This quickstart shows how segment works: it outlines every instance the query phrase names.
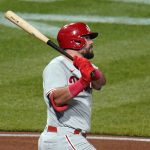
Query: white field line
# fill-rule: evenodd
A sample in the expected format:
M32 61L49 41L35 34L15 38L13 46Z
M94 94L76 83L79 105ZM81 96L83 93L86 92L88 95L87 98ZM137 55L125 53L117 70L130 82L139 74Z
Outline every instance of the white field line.
M36 20L53 21L66 21L71 22L80 21L84 22L101 23L106 23L119 24L136 25L150 25L150 17L148 18L137 18L122 16L97 16L81 15L63 15L57 14L59 15L53 14L43 14L21 13L16 13L26 19Z
M46 2L51 2L62 1L64 0L19 0L21 1L34 2L43 2L41 3Z
M129 3L133 3L146 4L150 4L150 0L110 0L113 1L122 2ZM51 2L62 1L64 0L19 0L21 1L34 2L43 2L41 3L46 2Z
M94 139L97 140L106 140L121 141L131 141L146 142L150 142L150 138L140 138L126 137L118 137L108 136L110 137L102 136L87 136L87 139L91 140L89 139L94 140ZM39 134L23 134L15 133L13 134L14 133L9 134L11 133L7 133L3 134L5 133L0 133L0 137L37 137L37 138L41 135Z
M0 137L39 137L41 135L39 134L25 134L13 133L15 134L11 133L0 133Z
M29 21L29 23L35 27L44 34L52 37L55 38L57 37L57 34L59 30L59 27L46 24L47 23L42 23L33 21Z
M150 18L141 18L123 17L105 16L92 16L80 15L76 16L72 15L63 15L49 14L45 14L21 13L17 13L18 15L26 20L38 29L44 34L45 34L54 38L56 38L57 33L60 27L48 25L47 23L43 23L42 21L63 21L74 22L79 21L84 22L101 23L121 24L132 25L150 25ZM0 12L0 24L10 27L12 27L16 28L17 26L13 24L4 18L4 13L2 12Z
M18 13L20 12L16 13L23 18L28 20L37 21L66 21L70 22L79 21L87 22L98 23L106 23L119 24L136 25L150 25L150 17L148 18L142 18L136 17L136 18L124 16L97 16L81 15L65 15L57 14L59 15L53 14L41 14L25 13ZM5 13L0 12L0 18L2 18L4 14ZM0 23L3 23L3 20L1 20Z
M150 4L150 0L112 0L110 1L122 2L129 3L133 3L146 4Z

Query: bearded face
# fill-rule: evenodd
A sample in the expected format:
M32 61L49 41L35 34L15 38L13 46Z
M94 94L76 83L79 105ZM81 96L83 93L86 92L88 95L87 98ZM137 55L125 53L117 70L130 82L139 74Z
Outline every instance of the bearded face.
M80 54L81 52L82 56L88 59L90 59L94 58L94 54L92 49L93 47L93 45L86 45L81 51L80 49Z

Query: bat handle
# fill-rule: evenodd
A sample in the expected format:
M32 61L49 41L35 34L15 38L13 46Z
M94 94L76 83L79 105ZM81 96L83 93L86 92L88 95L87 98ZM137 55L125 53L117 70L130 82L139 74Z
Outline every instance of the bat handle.
M67 53L62 49L55 44L55 43L50 40L49 41L48 39L47 44L55 49L59 52L67 57L71 60L73 61L73 57Z

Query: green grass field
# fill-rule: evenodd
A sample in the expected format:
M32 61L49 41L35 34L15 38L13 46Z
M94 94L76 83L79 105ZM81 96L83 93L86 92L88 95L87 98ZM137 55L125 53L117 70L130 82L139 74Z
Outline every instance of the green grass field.
M145 18L149 19L150 9L150 4L127 3L110 1L92 0L80 0L80 4L73 0L65 0L47 3L37 2L30 2L18 0L14 1L10 0L1 0L0 3L0 15L1 19L6 11L10 9L18 13L28 13L28 15L36 13L41 14L78 15L84 15L91 16L87 22L91 29L100 33L100 36L95 41L95 48L94 46L95 57L92 61L103 71L107 79L107 85L100 91L94 91L93 98L92 133L102 134L140 136L150 136L150 53L150 25L142 25L137 23L133 25L120 23L94 22L90 21L96 16L119 17ZM42 131L46 123L46 106L43 99L42 82L42 72L46 64L53 58L60 54L41 42L27 34L23 31L6 25L11 23L4 24L2 19L0 21L0 96L0 131ZM58 27L60 27L69 22L68 20L44 20L40 19L35 22L43 23L48 26L52 25ZM47 35L56 43L56 38L55 40L48 31Z

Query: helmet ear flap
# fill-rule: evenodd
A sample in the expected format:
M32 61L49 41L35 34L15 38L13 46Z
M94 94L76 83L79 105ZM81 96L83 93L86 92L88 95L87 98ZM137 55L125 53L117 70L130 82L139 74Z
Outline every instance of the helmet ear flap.
M72 47L69 47L72 49L79 50L83 48L85 46L86 42L85 38L81 37L77 37L79 38L72 39L70 42Z

